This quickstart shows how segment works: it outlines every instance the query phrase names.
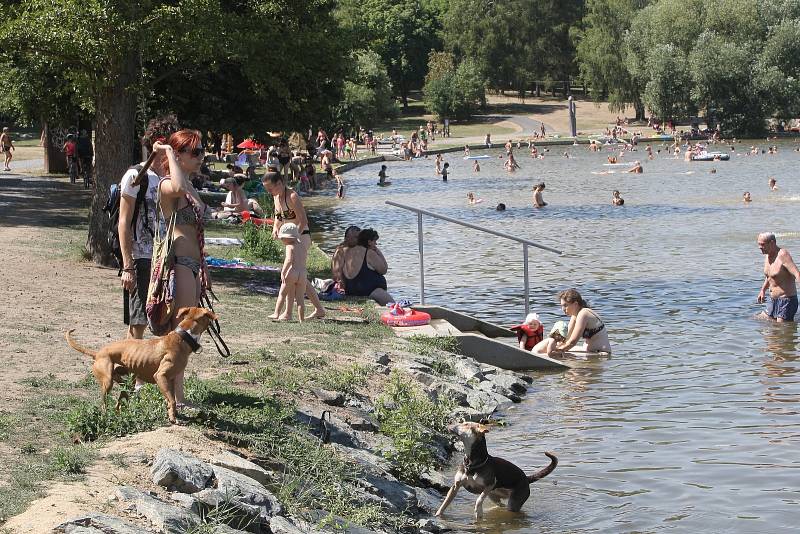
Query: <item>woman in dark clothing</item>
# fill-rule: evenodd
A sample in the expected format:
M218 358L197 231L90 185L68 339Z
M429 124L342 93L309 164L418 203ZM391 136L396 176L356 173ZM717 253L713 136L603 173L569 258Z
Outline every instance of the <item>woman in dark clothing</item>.
M358 238L358 245L344 250L343 273L346 294L352 296L368 296L383 306L390 302L394 302L394 298L387 292L387 284L384 276L388 269L388 265L381 251L377 248L376 243L379 237L376 231L368 228L360 232Z

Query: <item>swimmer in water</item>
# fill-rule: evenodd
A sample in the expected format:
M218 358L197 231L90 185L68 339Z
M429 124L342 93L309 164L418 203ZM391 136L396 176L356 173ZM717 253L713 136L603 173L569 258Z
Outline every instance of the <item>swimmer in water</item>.
M716 172L717 172L715 168L713 168L709 170L710 174L716 174Z
M469 145L465 145L464 150L464 155L465 157L469 157L470 155L470 150Z
M545 182L540 183L535 185L533 189L533 203L534 207L539 208L545 207L547 204L543 199L542 193L545 188Z
M607 158L608 163L612 164L616 164L617 162L617 158L618 157L609 155Z
M625 172L632 173L643 173L643 168L640 162L635 160L634 165L631 169L630 169Z
M615 206L620 206L624 205L624 200L621 196L620 192L618 190L614 190L612 194L612 204Z
M496 211L505 211L506 209L506 205L503 203L499 203L496 207Z
M473 164L473 172L480 172L480 166L478 161L474 159Z
M768 185L771 191L773 191L777 190L776 180L774 177L770 177L769 180Z
M743 195L743 202L748 203L752 201L750 192L749 191L745 191Z
M437 154L435 160L435 171L436 175L440 175L443 161L442 155L441 154Z

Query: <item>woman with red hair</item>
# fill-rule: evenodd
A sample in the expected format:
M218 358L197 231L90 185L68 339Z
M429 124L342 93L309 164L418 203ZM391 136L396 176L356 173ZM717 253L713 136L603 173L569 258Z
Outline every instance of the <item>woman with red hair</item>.
M199 306L201 298L211 286L210 279L204 257L204 216L206 207L191 181L191 176L199 171L205 155L205 149L202 145L202 134L195 130L183 129L171 134L166 143L154 143L153 151L163 151L166 157L160 173L164 177L159 185L160 205L164 218L168 221L175 213L176 219L173 237L173 248L175 256L175 286L173 302L173 309L177 310L183 307ZM176 378L176 400L180 403L184 403L183 386L183 373ZM172 318L172 328L176 327L181 320Z

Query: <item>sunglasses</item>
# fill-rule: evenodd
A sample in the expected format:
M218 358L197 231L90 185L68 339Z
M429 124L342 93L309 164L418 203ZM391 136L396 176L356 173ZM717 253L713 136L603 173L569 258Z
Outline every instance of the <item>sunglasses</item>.
M200 146L193 149L185 149L180 152L182 152L191 154L194 157L198 157L205 154L205 148L201 146Z

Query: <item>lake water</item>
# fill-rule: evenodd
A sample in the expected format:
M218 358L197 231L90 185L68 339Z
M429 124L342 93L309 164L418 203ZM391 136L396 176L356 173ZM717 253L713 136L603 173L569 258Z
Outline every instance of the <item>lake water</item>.
M517 151L522 170L510 175L502 170L501 149L492 149L477 174L459 153L444 155L452 166L448 184L433 174L433 159L388 163L389 188L376 187L378 165L347 172L347 196L342 201L314 198L315 240L332 249L349 223L375 227L381 235L379 245L390 263L389 288L393 296L419 300L416 215L384 204L385 199L397 201L533 240L564 251L562 256L531 249L531 308L542 316L546 330L561 316L556 293L575 286L606 322L614 351L612 358L573 361L572 371L538 375L525 401L507 412L511 425L493 430L488 436L490 454L511 459L530 473L547 463L542 450L554 451L561 460L555 473L535 484L522 516L488 509L484 520L477 523L470 518L475 496L463 491L446 514L454 527L485 532L613 532L626 531L773 532L794 530L800 512L800 384L797 327L754 320L763 259L755 242L758 231L777 232L779 244L800 255L799 192L797 143L785 142L777 155L733 156L730 162L688 163L662 156L647 162L643 147L624 160L642 159L645 174L591 174L621 168L604 166L608 152L590 154L585 147L552 147L544 160L530 160L525 149ZM521 245L427 217L424 222L427 300L506 324L520 321L524 315ZM546 209L531 208L531 186L544 180ZM615 208L609 203L613 189L621 190L626 206ZM485 202L469 207L465 197L470 190ZM773 174L780 189L770 193L766 183ZM747 189L754 200L748 206L740 200ZM493 210L498 201L508 205L506 213Z

